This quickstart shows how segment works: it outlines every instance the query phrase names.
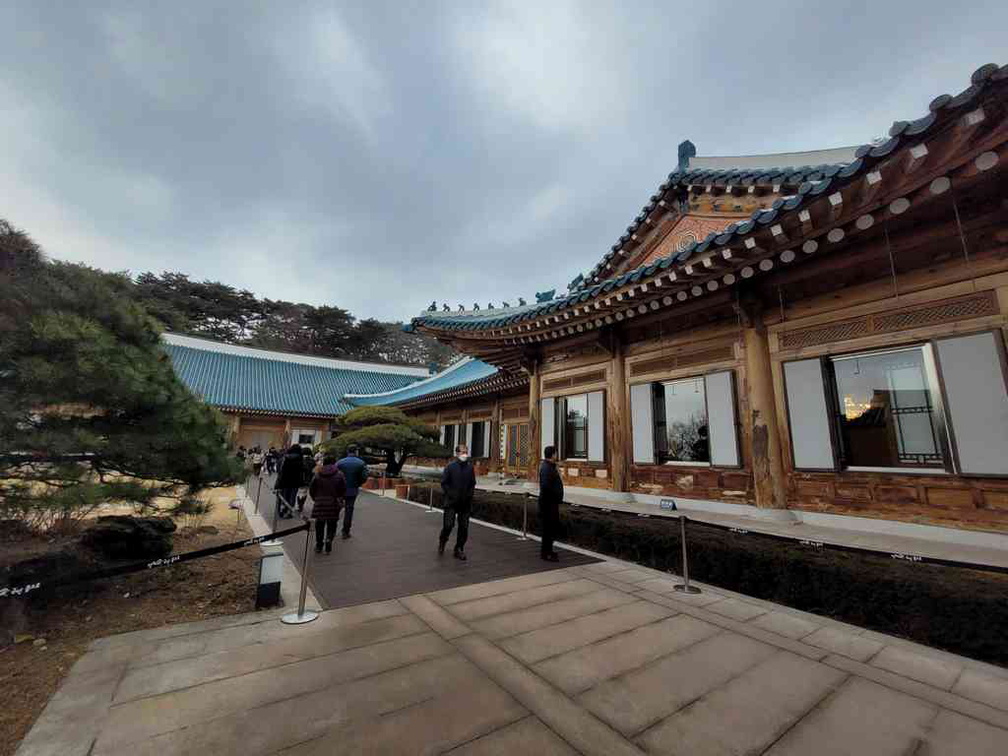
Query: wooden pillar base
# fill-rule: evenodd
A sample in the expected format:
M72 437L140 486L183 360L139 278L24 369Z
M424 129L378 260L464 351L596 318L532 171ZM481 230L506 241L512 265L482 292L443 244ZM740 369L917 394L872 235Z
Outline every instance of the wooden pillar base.
M744 331L744 341L749 417L744 418L750 440L756 504L760 508L779 509L786 508L787 502L780 439L777 420L767 333L759 312L750 315Z

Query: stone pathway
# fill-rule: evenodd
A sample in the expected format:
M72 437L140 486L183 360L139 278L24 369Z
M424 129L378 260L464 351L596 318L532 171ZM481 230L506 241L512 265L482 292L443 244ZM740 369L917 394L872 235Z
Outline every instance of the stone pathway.
M101 639L80 659L19 750L19 756L222 754L486 754L843 754L997 754L1008 754L1008 671L707 586L696 597L679 594L666 574L610 560L328 611L308 626L284 627L273 614L243 615Z

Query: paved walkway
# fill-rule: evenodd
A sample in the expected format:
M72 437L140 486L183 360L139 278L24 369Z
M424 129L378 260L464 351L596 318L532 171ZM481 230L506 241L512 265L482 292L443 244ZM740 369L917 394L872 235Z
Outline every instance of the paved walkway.
M309 574L311 588L324 608L335 608L432 591L598 561L592 557L560 548L562 563L550 563L539 559L539 541L520 541L512 533L471 524L466 551L470 559L464 562L454 559L451 553L455 537L454 532L444 555L439 556L435 550L442 525L442 513L438 510L430 513L415 505L362 490L356 503L351 540L336 538L332 554L314 555L314 533L311 537ZM305 538L303 533L285 539L285 549L293 562L299 566L303 561Z
M271 614L251 614L104 638L79 660L22 745L18 756L130 756L184 754L466 754L802 754L956 754L1008 754L1008 671L804 613L707 587L697 597L679 594L666 574L607 559L601 562L327 611L309 626L285 627Z

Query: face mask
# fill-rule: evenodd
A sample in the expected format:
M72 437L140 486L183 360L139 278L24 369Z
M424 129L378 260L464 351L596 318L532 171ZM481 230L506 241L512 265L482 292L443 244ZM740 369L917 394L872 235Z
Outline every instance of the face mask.
M458 459L463 462L468 460L469 455L466 453L461 453L458 455Z

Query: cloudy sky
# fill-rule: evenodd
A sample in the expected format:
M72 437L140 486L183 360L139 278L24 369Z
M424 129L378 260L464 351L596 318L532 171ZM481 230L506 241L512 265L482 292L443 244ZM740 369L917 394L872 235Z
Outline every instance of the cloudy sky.
M625 228L676 162L677 143L690 137L701 155L746 154L860 144L882 134L894 120L922 116L934 95L960 92L981 63L1008 63L1008 2L904 2L649 2L596 0L301 3L2 0L0 4L0 216L29 231L51 256L118 270L176 270L233 284L270 298L341 305L360 317L408 319L434 299L451 303L526 298L589 269Z

